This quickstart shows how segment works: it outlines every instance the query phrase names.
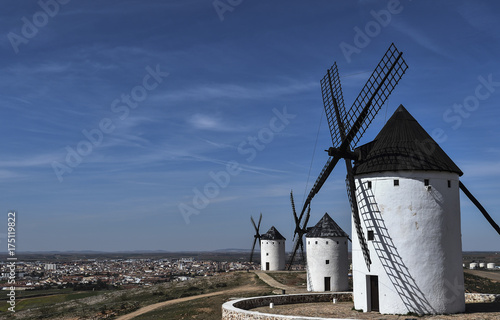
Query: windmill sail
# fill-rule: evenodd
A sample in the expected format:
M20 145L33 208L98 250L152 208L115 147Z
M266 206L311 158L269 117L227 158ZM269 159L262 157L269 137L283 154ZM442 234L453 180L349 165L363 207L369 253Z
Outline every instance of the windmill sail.
M391 44L349 110L345 110L340 80L336 63L329 69L321 81L322 93L326 115L329 125L333 146L329 151L330 157L317 179L305 202L300 215L301 217L315 195L316 195L341 158L345 159L348 183L348 194L352 209L353 218L358 238L369 270L371 262L368 249L361 226L355 192L354 179L351 160L347 155L354 149L368 127L398 83L408 67L402 56L402 52L398 51L394 44Z
M292 208L295 224L294 237L293 235L294 242L292 254L289 260L288 265L288 269L290 270L295 258L297 252L300 248L302 261L305 262L305 258L303 241L303 237L306 232L307 234L307 224L310 217L310 206L305 215L304 221L302 224L302 219L304 215L297 216L293 196L293 192L291 192L290 197Z
M468 198L472 201L490 224L497 232L500 236L500 228L498 225L488 213L486 210L465 186L460 180L459 185L460 189L466 194Z
M317 179L305 202L301 214L305 211L311 200L320 189L344 153L348 150L353 150L372 121L407 69L408 67L402 56L402 52L398 51L393 43L389 48L377 66L348 112L342 111L343 107L343 98L341 94L341 88L335 63L327 74L330 74L331 84L322 84L323 94L325 105L325 110L332 134L332 140L338 151L337 155L329 159ZM334 102L337 102L339 117L335 114ZM328 77L323 79L322 82L327 82ZM341 138L344 133L346 138ZM343 126L344 130L340 130ZM341 123L338 120L340 117Z
M256 224L253 218L254 217L251 217L251 221L255 230L254 240L253 243L251 251L250 260L250 262L253 262L253 258L255 246L257 241L259 241L259 246L260 244L260 242L261 236L259 231L262 218L262 213L260 213L258 224Z

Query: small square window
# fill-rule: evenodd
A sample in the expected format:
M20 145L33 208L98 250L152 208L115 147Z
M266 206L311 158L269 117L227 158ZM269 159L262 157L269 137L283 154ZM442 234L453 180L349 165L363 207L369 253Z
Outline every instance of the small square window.
M268 254L270 253L266 253L266 256L270 255Z
M330 242L326 241L326 245L328 245L328 243Z
M425 186L429 186L430 182L429 184L429 179L424 179L424 184Z
M315 244L318 244L318 241L315 241Z
M449 180L447 181L448 185L448 188L451 188L451 180Z
M329 260L326 260L326 264L329 264Z
M399 186L399 179L394 179L394 186Z
M374 231L372 230L368 230L368 240L370 241L374 240Z
M308 241L308 244L310 244L310 241Z
M274 241L271 243L274 244Z
M372 188L372 182L371 181L367 181L367 188L370 189Z

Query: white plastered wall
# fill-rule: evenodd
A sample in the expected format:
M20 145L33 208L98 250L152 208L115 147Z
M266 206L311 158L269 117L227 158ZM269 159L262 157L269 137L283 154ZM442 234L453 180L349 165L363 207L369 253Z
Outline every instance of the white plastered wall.
M285 270L285 240L261 240L261 270L266 270L266 263L269 263L269 271Z
M349 270L347 237L322 237L320 238L306 238L307 270L308 274L307 281L307 287L308 291L325 291L325 277L330 277L330 291L340 292L348 290L348 272Z
M373 275L378 276L379 298L379 311L386 314L427 313L457 313L465 310L460 219L459 183L458 175L453 173L424 171L408 172L388 172L356 176L357 197L363 231L366 239L370 230L374 232L374 240L367 241L372 262L369 272L365 263L353 222L352 239L354 300L355 308L370 311L371 298L369 276ZM429 186L424 185L425 179L429 179ZM398 180L400 185L394 186L394 180ZM371 190L367 187L371 181Z

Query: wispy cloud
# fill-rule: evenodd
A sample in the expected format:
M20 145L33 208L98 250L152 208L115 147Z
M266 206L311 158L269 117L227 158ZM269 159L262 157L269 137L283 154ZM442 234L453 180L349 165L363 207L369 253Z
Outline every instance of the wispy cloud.
M0 180L12 179L22 177L22 175L15 172L14 172L7 170L0 170Z
M200 139L200 140L205 142L210 145L214 146L220 149L238 149L234 146L229 144L218 142L213 141L206 139Z
M469 25L475 29L484 33L498 37L498 33L497 31L500 25L498 18L493 12L489 6L484 3L478 2L473 2L473 3L465 1L461 3L461 5L457 7L457 11L466 21Z
M196 114L189 116L187 121L194 129L203 130L207 130L223 132L241 132L247 130L246 126L237 125L233 125L227 122L224 122L223 120L216 116L206 114L196 113Z
M49 166L54 161L58 159L59 154L54 153L52 154L41 154L32 156L27 158L25 157L5 159L0 159L0 167L18 168L27 167L38 167Z
M446 51L441 45L430 36L421 29L402 21L395 21L391 23L396 27L395 30L396 30L415 42L415 43L428 50L434 53L447 58L453 58L453 56Z
M225 98L232 99L267 99L287 95L285 96L306 92L312 90L317 90L318 84L312 81L310 82L294 82L277 84L265 84L244 86L240 85L223 83L204 85L199 85L194 87L167 93L154 95L151 98L164 101L166 100L174 102L183 101L200 101Z
M206 129L219 130L223 130L224 126L221 124L220 120L215 118L215 117L209 115L199 114L193 114L188 120L188 122L197 129Z

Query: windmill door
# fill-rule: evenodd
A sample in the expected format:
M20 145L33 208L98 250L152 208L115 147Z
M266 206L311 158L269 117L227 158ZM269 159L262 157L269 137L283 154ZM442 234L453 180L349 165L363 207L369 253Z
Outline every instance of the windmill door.
M378 280L378 276L369 276L370 280L370 299L371 311L379 311L379 295Z
M270 263L268 262L266 262L266 270L269 270L270 268Z
M330 287L331 281L331 277L325 277L324 280L324 291L330 291L331 289L331 285Z

